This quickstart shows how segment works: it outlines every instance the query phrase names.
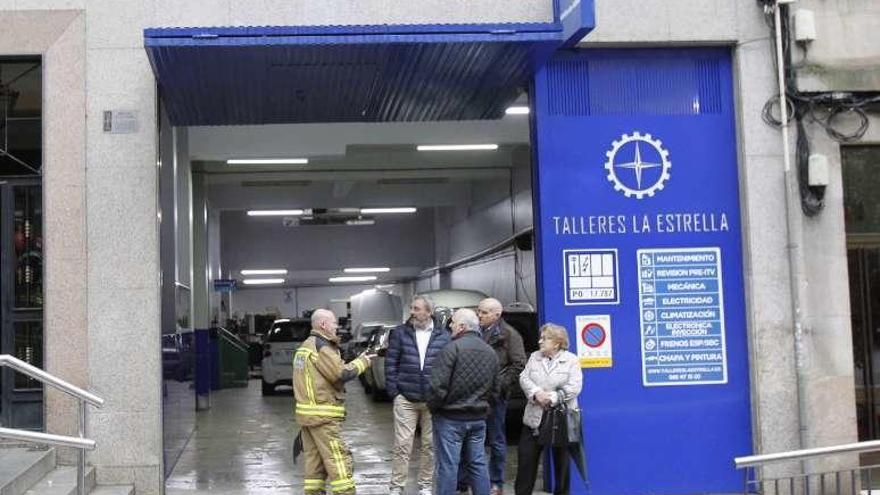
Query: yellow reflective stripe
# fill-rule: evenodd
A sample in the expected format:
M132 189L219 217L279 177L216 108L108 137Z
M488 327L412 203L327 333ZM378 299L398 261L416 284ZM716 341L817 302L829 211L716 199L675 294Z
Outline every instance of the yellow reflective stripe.
M354 363L354 364L358 371L358 374L362 374L365 370L366 366L361 359L357 359Z
M311 404L315 404L316 402L314 390L314 385L313 380L311 374L311 369L307 363L304 367L307 396L308 399Z
M345 411L344 406L329 405L307 404L303 404L297 403L297 409L310 410L320 410L330 412L335 412L344 413Z
M315 385L312 377L311 370L307 363L304 367L307 397L308 401L312 404L316 404L315 391ZM313 361L317 359L317 353L307 348L301 347L297 349L296 354L301 354L308 360L310 357Z
M333 492L336 493L342 493L349 492L353 491L356 487L353 481L351 483L347 483L336 486L332 486Z
M307 366L305 367L306 375L306 395L309 399L309 403L314 404L315 402L315 387L312 381L312 370Z
M355 488L355 483L353 479L349 478L345 479L342 479L329 483L334 490L334 492L339 491L346 491Z
M304 482L305 488L323 488L325 484L325 480L323 479L305 479Z
M325 409L313 409L306 405L297 404L296 410L296 414L307 416L335 418L345 418L345 410Z
M323 413L317 412L305 412L297 411L296 414L302 416L316 417L325 418L329 418L334 419L332 418L344 419L344 416L340 415Z
M344 460L338 445L338 443L335 439L330 441L330 445L333 457L336 464L339 479L344 481L347 477ZM331 482L332 487L334 482Z
M296 414L303 416L307 416L327 418L336 418L343 419L345 414L330 413L317 411L313 412L309 411L303 411L297 410Z
M297 411L296 414L301 416L314 417L336 419L344 419L344 415L334 413L318 412L301 411Z
M344 476L340 468L339 457L338 458L335 442L334 440L330 440L329 445L331 452L331 456L336 468L338 478L342 478ZM331 480L331 487L333 482Z
M349 478L350 473L347 472L346 462L346 457L343 452L339 439L334 439L334 443L335 443L339 458L340 470L340 478Z
M318 353L310 349L301 347L297 349L296 354L303 354L310 357L316 357Z

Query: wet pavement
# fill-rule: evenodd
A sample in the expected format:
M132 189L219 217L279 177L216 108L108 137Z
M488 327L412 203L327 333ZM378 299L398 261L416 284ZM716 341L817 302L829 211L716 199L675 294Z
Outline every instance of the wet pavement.
M222 494L303 493L302 458L297 466L291 460L293 436L299 430L292 415L293 403L290 390L279 389L277 396L261 397L260 380L251 380L248 388L228 389L215 392L211 395L212 409L198 413L197 429L190 439L166 483L166 493L173 495L188 495L203 491ZM347 386L347 418L343 427L343 436L353 452L355 480L358 494L387 494L390 477L392 434L392 412L390 402L377 403L365 394L360 384L355 381ZM506 494L513 494L512 485L516 462L516 447L511 445L508 450ZM411 462L407 494L416 494L417 463ZM418 453L416 448L412 460L417 461Z

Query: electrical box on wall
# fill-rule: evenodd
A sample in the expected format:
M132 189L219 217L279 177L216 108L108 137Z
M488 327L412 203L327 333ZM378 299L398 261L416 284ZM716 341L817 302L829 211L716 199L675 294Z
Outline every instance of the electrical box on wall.
M800 9L795 12L794 18L795 30L795 38L797 42L805 43L810 42L816 39L816 30L815 15L813 11L808 9Z
M829 165L827 156L820 154L811 154L809 158L808 167L808 182L810 186L825 186L829 185L830 177Z

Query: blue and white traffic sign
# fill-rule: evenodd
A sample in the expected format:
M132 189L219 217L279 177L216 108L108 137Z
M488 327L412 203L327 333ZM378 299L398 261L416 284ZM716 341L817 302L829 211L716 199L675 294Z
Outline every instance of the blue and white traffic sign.
M577 334L577 348L580 366L584 368L609 368L613 366L613 360L611 319L610 315L578 315L575 320L575 326Z

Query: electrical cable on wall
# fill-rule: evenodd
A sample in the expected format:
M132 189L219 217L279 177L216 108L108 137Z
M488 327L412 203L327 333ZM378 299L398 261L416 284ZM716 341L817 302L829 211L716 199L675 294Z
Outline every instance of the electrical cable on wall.
M765 123L777 128L781 126L784 115L795 121L797 134L795 162L798 170L798 179L802 210L806 216L815 216L823 209L824 203L825 186L810 186L809 181L809 160L811 149L805 123L809 123L820 126L831 139L844 144L858 141L865 135L870 125L868 112L875 111L880 102L880 95L844 92L829 92L807 93L797 90L795 67L792 63L791 38L791 30L788 6L775 0L758 0L766 15L768 25L774 33L777 28L773 19L773 9L779 8L781 15L781 28L783 43L783 61L777 60L773 57L775 64L784 63L785 84L787 95L785 109L779 109L779 94L768 100L764 107L761 115ZM845 117L854 117L858 124L847 131L841 127Z

